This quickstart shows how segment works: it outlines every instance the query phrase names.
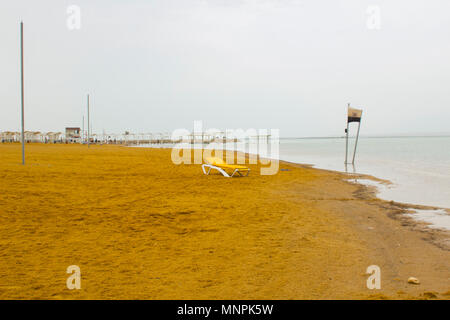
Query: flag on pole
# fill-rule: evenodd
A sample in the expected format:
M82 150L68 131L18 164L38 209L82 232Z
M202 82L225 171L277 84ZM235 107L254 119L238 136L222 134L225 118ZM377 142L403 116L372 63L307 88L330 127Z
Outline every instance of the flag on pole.
M357 109L349 107L348 108L348 123L353 122L359 122L361 121L362 111L361 109Z

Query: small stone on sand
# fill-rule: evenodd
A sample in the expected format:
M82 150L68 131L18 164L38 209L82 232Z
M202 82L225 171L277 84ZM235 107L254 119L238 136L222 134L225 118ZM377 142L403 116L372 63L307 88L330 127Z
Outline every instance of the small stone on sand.
M414 277L410 277L408 280L408 283L413 284L420 284L420 283L419 279L418 279Z

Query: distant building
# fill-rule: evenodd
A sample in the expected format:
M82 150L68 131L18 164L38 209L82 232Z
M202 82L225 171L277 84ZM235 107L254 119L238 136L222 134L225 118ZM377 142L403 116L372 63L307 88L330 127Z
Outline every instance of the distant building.
M14 132L6 131L0 133L1 138L1 142L16 142L20 141L20 133L18 132Z
M60 142L62 133L60 132L49 132L46 134L45 141L47 143L55 143Z
M78 127L66 127L65 130L65 136L66 142L80 142L81 140L81 129Z
M24 134L24 138L27 143L36 143L43 142L43 136L41 132L37 131L25 131Z

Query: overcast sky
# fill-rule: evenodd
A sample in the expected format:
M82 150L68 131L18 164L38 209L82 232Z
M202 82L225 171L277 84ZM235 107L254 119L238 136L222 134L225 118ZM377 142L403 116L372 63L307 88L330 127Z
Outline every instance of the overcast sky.
M395 134L450 133L450 0L315 0L126 0L66 1L57 0L23 1L1 1L0 8L0 130L20 130L19 22L23 19L25 26L26 130L63 131L65 126L80 126L86 111L86 93L91 93L93 132L152 132L171 131L178 128L192 128L194 120L202 120L207 128L278 128L282 136L327 136L343 134L347 101L363 110L362 135ZM70 4L81 8L81 28L72 30L67 27L67 8Z

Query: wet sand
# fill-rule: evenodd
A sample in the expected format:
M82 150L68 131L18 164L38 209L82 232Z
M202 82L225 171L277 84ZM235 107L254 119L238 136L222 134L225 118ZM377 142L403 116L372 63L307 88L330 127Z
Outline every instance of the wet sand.
M0 144L0 298L8 299L405 299L450 298L450 251L449 234L415 222L404 214L406 206L377 199L370 188L346 181L347 175L283 162L280 167L284 170L273 176L260 176L257 165L251 165L250 177L227 179L220 175L203 176L200 165L174 165L170 159L170 150L108 146L55 145L27 144L27 166L20 166L20 144ZM369 290L366 286L366 267L377 264L381 269L381 290ZM81 290L68 290L66 285L68 265L78 265L81 269ZM421 285L408 284L407 279L412 276L420 279Z

